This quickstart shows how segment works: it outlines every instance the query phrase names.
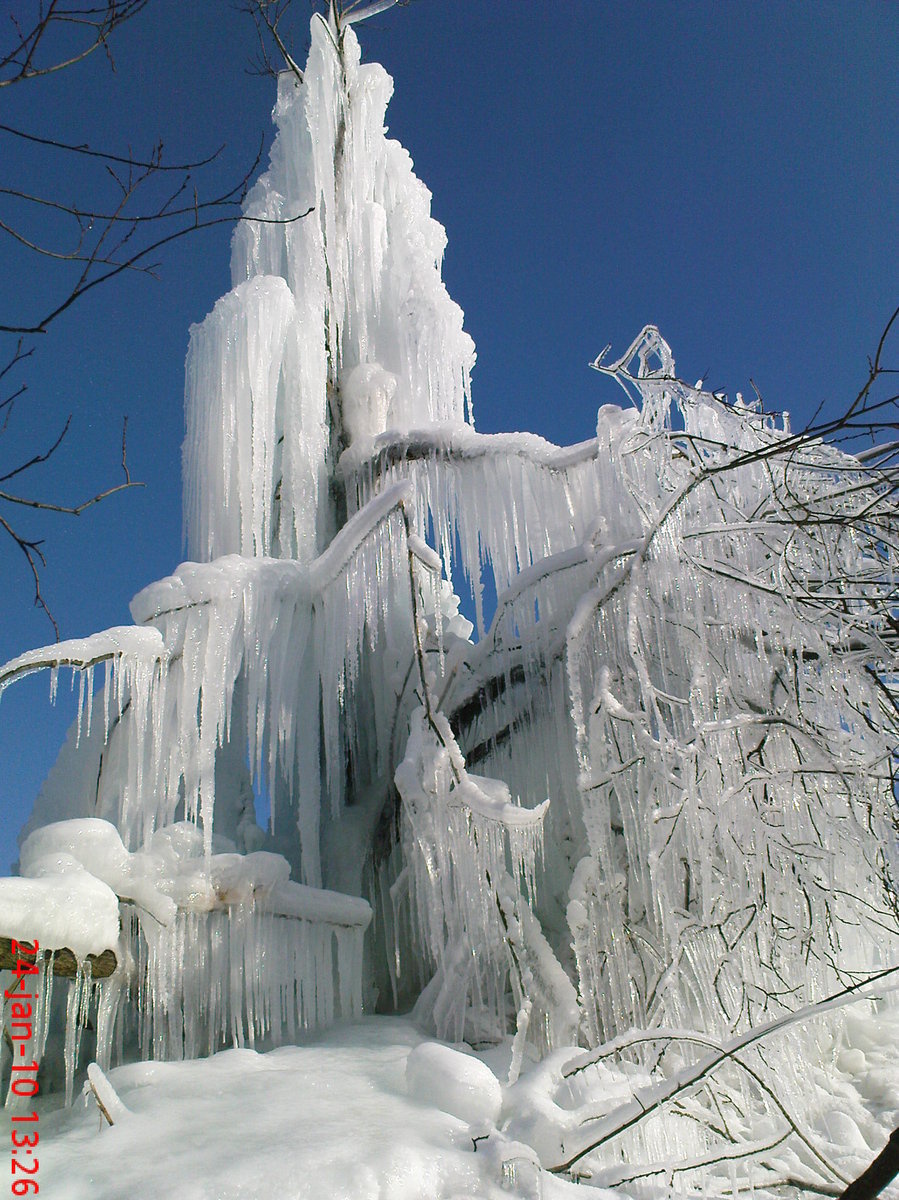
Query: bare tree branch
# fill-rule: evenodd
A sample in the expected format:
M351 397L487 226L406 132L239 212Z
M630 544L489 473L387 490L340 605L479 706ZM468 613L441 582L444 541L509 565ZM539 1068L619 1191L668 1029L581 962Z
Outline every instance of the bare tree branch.
M15 32L12 46L0 55L0 89L46 76L82 62L96 51L102 48L114 69L109 46L109 38L119 27L137 15L150 0L109 0L105 3L86 7L64 3L60 0L49 0L49 3L31 4L33 13L24 27L14 15L9 18ZM63 41L58 45L57 33Z
M222 148L195 161L166 163L161 140L145 155L60 139L4 122L0 134L50 155L75 155L97 168L86 183L89 201L45 194L22 181L6 179L0 191L0 237L46 266L59 285L42 312L0 314L0 333L15 337L15 347L0 372L3 385L34 351L23 338L46 333L51 324L99 285L131 272L154 275L163 252L174 242L194 232L243 219L242 205L262 157L263 143L252 163L234 183L224 185L211 195L203 195L194 181L195 174L219 158ZM80 4L75 0L30 0L23 15L10 17L11 36L7 49L0 49L0 87L33 80L78 64L101 48L114 69L108 40L120 27L141 12L149 0L99 0ZM30 490L2 486L21 479L50 461L65 440L72 418L49 446L0 468L0 528L24 556L33 581L35 604L47 614L58 638L59 631L43 595L40 576L45 563L42 539L23 531L11 508L76 516L109 497L138 485L131 477L127 460L126 421L122 428L122 482L102 488L78 503L62 503ZM16 401L28 388L23 381L0 396L4 433Z
M87 144L66 143L56 138L44 137L26 132L18 128L0 123L0 132L43 146L59 151L97 158L135 168L145 169L150 168L162 172L189 172L207 166L219 158L224 148L224 144L207 157L186 163L174 164L166 164L162 161L163 143L159 142L147 161L95 149Z
M19 495L0 489L0 503L77 517L91 507L120 492L144 485L131 479L127 458L127 417L123 422L121 463L125 482L105 488L75 505L66 505ZM59 639L59 627L44 597L41 586L41 569L47 565L42 549L43 541L27 537L0 511L0 528L15 544L25 557L34 584L34 604L44 612L53 627L56 638ZM71 424L70 416L59 435L47 450L37 454L0 477L0 482L5 482L49 461L63 443Z
M288 224L308 216L312 208L282 219L249 218L242 215L240 209L261 157L261 149L251 167L235 186L215 197L175 211L167 211L167 202L152 212L133 217L125 212L126 205L147 176L142 176L128 187L117 209L104 217L105 223L89 250L59 256L45 248L32 246L39 254L64 258L83 265L80 275L64 296L38 319L23 324L0 320L0 334L33 335L45 333L50 324L88 292L124 272L137 271L152 274L157 264L146 260L164 248L189 234L223 224L233 224L240 220L253 220L263 223ZM153 225L173 217L186 218L180 227L133 249L128 245L141 225ZM120 224L124 230L107 252L104 245Z

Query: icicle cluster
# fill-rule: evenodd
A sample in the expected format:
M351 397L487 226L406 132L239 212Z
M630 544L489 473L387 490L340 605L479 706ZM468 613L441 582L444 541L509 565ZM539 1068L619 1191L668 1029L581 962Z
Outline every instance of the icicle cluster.
M179 911L171 927L161 927L132 914L124 929L141 994L138 998L138 1043L143 1057L172 1061L198 1057L228 1045L255 1047L257 1041L296 1041L297 1032L330 1024L337 1018L356 1018L362 1013L362 941L366 923L341 925L270 912L252 900L223 910L204 912ZM98 1045L97 1058L102 1067L108 1059L109 1045ZM121 987L117 980L98 985L105 990Z
M602 411L600 439L562 450L530 434L477 435L470 426L421 428L399 435L391 432L346 451L339 466L359 509L384 487L408 479L415 484L417 531L424 536L431 525L441 558L451 573L457 563L474 596L479 631L483 633L482 571L489 568L495 592L501 594L518 582L519 573L554 556L582 545L594 532L600 511L612 531L621 528L614 488L615 476L603 455L603 443L626 416L615 408Z
M54 985L53 960L40 956L37 961L38 974L19 977L11 971L0 971L0 985L2 989L2 1028L11 1035L0 1039L0 1076L9 1071L5 1100L6 1108L22 1108L33 1103L27 1095L18 1096L12 1087L17 1077L11 1068L14 1064L15 1047L22 1046L17 1056L25 1063L40 1063L44 1055L49 1034ZM66 1039L65 1078L67 1102L70 1102L77 1052L77 1027L73 1023L72 1040ZM77 979L71 982L69 1006L80 1010L85 987L83 965ZM77 991L77 998L73 1003L72 994Z
M253 787L269 792L274 838L306 884L360 890L373 832L382 827L394 768L403 754L408 715L415 704L413 675L416 593L421 628L435 638L441 675L446 638L459 650L470 631L424 537L428 530L420 506L415 509L417 532L410 541L398 505L412 496L385 480L343 501L333 475L338 454L357 458L386 429L432 424L461 442L476 437L465 419L474 350L439 275L446 235L430 215L430 197L401 147L385 138L383 119L392 84L379 66L362 66L354 33L315 18L303 85L282 76L276 113L279 129L269 170L252 191L232 248L233 289L192 334L186 386L185 530L194 562L135 597L132 615L151 630L152 654L135 631L111 649L101 634L63 656L47 650L35 665L109 663L102 728L89 724L90 686L81 689L87 729L67 746L31 820L32 829L60 815L103 817L115 823L131 851L149 847L158 833L184 817L202 826L207 864L223 837L249 851L265 836L255 825ZM517 928L514 890L533 891L538 813L509 826L467 805L455 831L459 847L476 831L498 882L506 879L504 856L510 846L518 866L485 910L495 926L500 892ZM158 1015L182 1010L197 971L180 983L163 972L142 1001L154 1044L179 1045L178 1019ZM526 560L523 538L541 500L537 494L504 534L500 518L486 544L498 563ZM485 477L496 487L517 478L504 462L529 470L520 446L497 439L488 447ZM502 1028L507 966L480 980ZM579 452L567 465L546 445L547 472L578 476ZM476 910L458 916L445 917L477 941ZM153 939L146 936L143 974L155 979ZM439 525L440 544L447 553L455 509ZM437 573L434 580L414 580L413 556ZM474 578L470 546L478 538L472 522L464 565ZM78 801L63 798L76 778L82 790ZM191 932L203 942L206 917Z
M844 487L852 463L827 447L810 444L788 454L781 448L788 435L759 415L674 382L638 376L635 383L646 394L637 449L622 461L622 482L640 503L643 537L635 547L621 547L600 566L595 587L585 595L568 629L568 667L580 770L579 790L591 858L577 870L570 914L586 1004L598 1038L632 1025L690 1023L710 1031L742 1028L891 962L899 945L886 854L892 838L891 742L881 719L877 680L864 668L882 656L876 602L892 571L879 540L875 481L865 490L855 471ZM672 434L666 420L676 404L684 433Z
M654 329L647 329L612 369L640 407L630 413L600 409L597 440L566 454L524 437L491 438L434 428L352 449L342 462L362 504L387 481L414 479L420 530L432 526L446 555L458 542L464 571L477 587L487 565L499 591L496 612L487 636L448 669L440 700L466 758L507 781L532 806L546 793L555 797L547 855L548 884L568 913L562 923L549 905L540 909L560 957L571 939L587 1037L594 1041L631 1025L666 1021L713 1030L739 1028L875 969L894 954L897 930L889 860L895 842L889 766L893 729L873 664L892 661L883 615L896 569L882 534L889 497L846 456L826 445L797 443L769 417L677 382L671 352Z
M417 1003L416 1015L441 1037L454 1041L501 1037L507 1026L506 1000L509 989L529 1019L534 1000L540 1009L534 1035L544 1046L571 1039L577 1028L575 993L545 942L527 904L534 899L534 872L543 843L543 822L549 802L530 810L512 804L507 786L498 781L469 774L445 718L418 710L414 715L405 758L396 771L396 782L403 806L403 844L406 873L393 890L408 889L420 951L428 958L436 972Z
M281 76L275 119L279 129L268 170L251 191L231 248L234 289L192 333L187 372L184 517L189 553L200 560L234 553L311 559L335 531L326 493L330 453L345 444L357 427L361 378L389 380L383 427L406 428L418 421L462 422L470 404L470 375L474 360L474 345L462 328L462 312L447 294L439 273L447 236L430 214L430 193L414 174L407 151L385 136L384 118L393 83L379 64L361 64L358 42L349 25L336 33L316 16L302 86L289 72Z
M239 747L238 762L272 788L275 811L299 827L303 883L320 887L319 828L323 786L333 812L339 813L345 796L347 758L371 733L358 719L365 703L357 700L357 673L364 646L373 648L380 634L389 646L397 622L409 628L408 565L400 507L404 492L394 489L344 528L325 553L308 566L288 561L228 558L209 564L184 564L176 574L139 593L132 606L136 620L152 623L152 630L118 631L114 647L108 633L35 652L8 665L5 681L38 666L90 664L105 657L108 663L102 727L84 750L94 756L93 795L88 811L112 821L132 849L146 845L154 831L184 816L202 824L209 852L212 846L217 761L224 747ZM91 692L82 688L79 722L89 729ZM240 814L227 814L220 830L233 836ZM80 755L78 738L63 751L68 761ZM57 787L72 777L62 763ZM54 805L54 787L43 805Z
M321 893L324 903L320 916L307 901L307 917L272 911L254 900L212 911L179 910L168 927L129 904L123 905L123 932L115 947L121 962L115 976L92 982L89 962L80 962L75 978L55 986L64 989L64 1086L67 1105L72 1101L73 1085L91 1017L95 1033L90 1039L90 1052L103 1068L135 1050L143 1057L170 1061L210 1054L223 1047L295 1041L298 1033L362 1015L362 945L369 911L328 914L328 893ZM22 1061L43 1064L54 1003L53 957L40 961L39 974L27 978L28 1022L15 1019L12 1005L25 989L13 990L18 981L12 973L2 972L2 985L10 994L3 1003L3 1021L23 1047ZM23 1100L11 1090L16 1074L10 1072L6 1107L22 1107ZM0 1059L0 1073L10 1065Z
M105 1068L114 1052L170 1060L210 1053L229 1043L238 1046L296 1038L297 1032L362 1014L362 948L372 910L364 900L291 883L289 863L268 852L203 855L203 834L187 821L158 830L142 852L129 853L112 825L95 817L43 825L22 845L22 879L2 881L6 885L44 890L67 899L68 913L15 913L0 895L0 912L40 944L39 971L6 987L4 1017L34 1063L43 1062L51 1016L54 964L59 950L76 956L76 969L65 1003L63 1056L67 1102L71 1100L73 1081L89 1015L95 1018L89 1050ZM85 903L85 884L109 897L114 920Z

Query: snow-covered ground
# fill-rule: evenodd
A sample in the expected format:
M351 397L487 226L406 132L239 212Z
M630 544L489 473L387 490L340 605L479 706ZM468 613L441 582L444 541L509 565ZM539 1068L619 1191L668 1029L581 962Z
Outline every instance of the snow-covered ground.
M478 1053L425 1039L410 1019L374 1016L307 1037L303 1044L262 1052L233 1048L206 1059L174 1063L150 1062L121 1066L108 1076L126 1110L109 1128L91 1097L67 1110L40 1108L39 1194L60 1200L454 1200L463 1198L545 1200L611 1195L596 1184L641 1171L623 1146L616 1166L596 1172L589 1194L538 1168L524 1135L578 1123L574 1093L561 1082L561 1065L578 1052L572 1048L526 1066L518 1083L508 1088L511 1043ZM892 1048L899 1036L899 1015L889 1012L855 1012L814 1071L823 1102L814 1123L803 1132L809 1144L782 1158L781 1166L825 1194L838 1194L839 1180L821 1176L818 1150L849 1179L859 1174L876 1155L899 1120L899 1085ZM594 1108L609 1112L628 1100L642 1080L605 1067L592 1082ZM616 1189L615 1196L697 1195L677 1179L682 1160L674 1154L666 1170ZM717 1191L714 1174L705 1178L709 1196ZM727 1170L716 1182L728 1188ZM884 1196L899 1197L895 1184Z
M370 1018L311 1037L304 1046L281 1048L268 1053L231 1049L204 1060L175 1063L142 1063L116 1068L109 1077L129 1113L110 1128L91 1099L69 1110L45 1113L40 1117L39 1194L61 1200L421 1200L463 1197L499 1198L510 1194L501 1187L502 1164L488 1148L474 1153L470 1122L440 1109L441 1102L474 1117L490 1102L489 1075L471 1080L465 1097L464 1072L437 1065L429 1082L406 1068L410 1052L425 1041L410 1021L400 1018ZM547 1200L568 1195L572 1185L550 1180L543 1193ZM507 1048L490 1060L503 1080L509 1057ZM518 1195L529 1195L523 1177Z

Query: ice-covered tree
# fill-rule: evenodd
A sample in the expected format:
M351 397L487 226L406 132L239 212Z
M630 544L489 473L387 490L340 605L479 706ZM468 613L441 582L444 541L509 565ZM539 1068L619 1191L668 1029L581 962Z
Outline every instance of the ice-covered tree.
M617 361L593 364L627 391L628 406L599 408L596 439L564 449L527 434L478 435L470 411L474 347L439 275L445 237L406 152L384 132L390 77L361 59L352 21L378 5L314 17L308 63L280 77L272 164L250 194L232 244L232 289L192 333L187 372L184 507L190 561L134 598L134 626L21 656L0 672L0 688L30 670L70 665L82 674L78 721L22 835L22 879L0 892L1 930L86 954L116 944L120 965L106 982L77 978L68 1006L71 1061L79 1006L98 1001L97 1058L107 1062L116 1022L143 1053L173 1058L284 1033L352 1011L409 1007L436 1036L480 1042L514 1035L514 1077L527 1051L546 1056L548 1099L512 1124L548 1168L570 1169L595 1145L594 1163L678 1153L698 1164L761 1156L770 1175L830 1170L801 1126L821 1097L809 1064L840 1028L787 1022L761 1049L752 1032L876 976L897 962L893 784L895 511L891 475L760 411L679 381L670 348L650 325ZM32 928L6 928L15 896L20 925L63 862L71 888L107 888L106 917L65 927L51 903ZM607 1061L629 1055L647 1096L645 1121L615 1106ZM554 1050L579 1044L593 1052L561 1075ZM463 593L471 593L477 629L458 610ZM255 805L267 796L270 827L259 828ZM103 662L107 680L95 699L92 673ZM724 1070L701 1065L717 1045Z

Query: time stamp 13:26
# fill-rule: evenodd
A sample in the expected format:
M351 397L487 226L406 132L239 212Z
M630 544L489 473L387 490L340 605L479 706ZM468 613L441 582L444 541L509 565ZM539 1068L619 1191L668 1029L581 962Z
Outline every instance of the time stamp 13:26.
M38 1095L37 1061L23 1062L29 1045L33 1045L34 1002L37 998L36 990L25 990L38 981L40 971L34 960L39 951L38 942L20 942L14 939L11 943L12 953L16 960L12 973L17 979L4 993L4 1007L9 1004L9 1035L12 1047L12 1057L10 1089L12 1096L20 1098L34 1098ZM11 1118L11 1194L16 1197L39 1193L37 1148L39 1139L37 1110L25 1113L14 1112Z

